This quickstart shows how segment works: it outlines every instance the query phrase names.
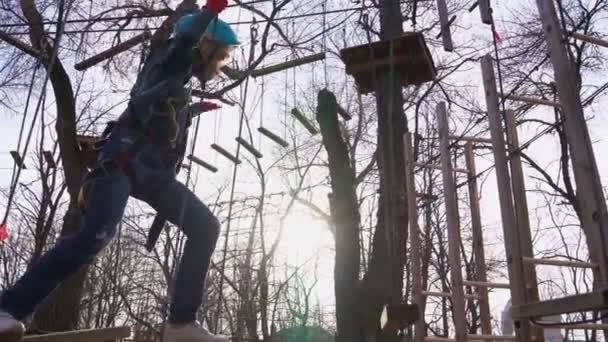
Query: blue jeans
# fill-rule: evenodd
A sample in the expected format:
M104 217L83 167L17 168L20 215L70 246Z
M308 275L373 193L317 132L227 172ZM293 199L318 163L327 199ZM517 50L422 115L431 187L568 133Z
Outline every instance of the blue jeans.
M174 294L172 300L169 318L170 323L185 323L195 320L196 313L202 302L203 288L211 257L218 238L220 226L218 221L210 210L185 186L174 179L171 169L164 164L159 147L146 143L132 160L132 179L120 170L116 170L92 180L93 184L90 190L80 229L75 233L62 239L48 252L39 259L0 299L0 308L8 312L18 319L23 319L32 313L37 305L45 298L65 279L85 265L93 261L96 255L110 242L123 215L129 196L143 200L169 221L182 229L187 236L187 240L177 274ZM129 147L137 133L128 129L118 128L114 132L100 154L100 160L111 158L117 153Z

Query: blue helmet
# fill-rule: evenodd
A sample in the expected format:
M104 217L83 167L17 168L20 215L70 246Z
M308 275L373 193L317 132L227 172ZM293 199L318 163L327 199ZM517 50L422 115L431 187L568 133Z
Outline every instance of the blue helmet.
M224 21L215 17L207 26L205 33L207 33L216 41L227 46L231 46L240 45L235 31ZM191 31L196 21L195 14L186 14L179 19L175 26L175 31L178 32Z
M208 25L205 32L209 34L217 41L227 46L232 46L239 45L240 43L236 34L229 24L224 21L220 19L216 18L210 23Z

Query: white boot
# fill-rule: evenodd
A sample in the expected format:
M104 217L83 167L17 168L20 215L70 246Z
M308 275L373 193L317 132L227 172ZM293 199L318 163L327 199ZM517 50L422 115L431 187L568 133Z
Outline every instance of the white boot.
M0 342L14 342L21 341L25 331L25 328L22 323L14 318L8 313L4 311L0 310Z
M163 341L166 342L229 342L231 338L219 335L214 335L207 331L199 322L196 321L191 323L177 325L169 324L165 325Z

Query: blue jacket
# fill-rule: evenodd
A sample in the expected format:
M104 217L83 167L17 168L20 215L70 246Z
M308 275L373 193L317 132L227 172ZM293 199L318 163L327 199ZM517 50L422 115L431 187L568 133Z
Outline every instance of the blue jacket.
M166 102L168 98L177 98L183 100L174 104L174 112L180 115L185 115L184 108L188 102L189 94L184 85L192 78L192 50L205 31L208 24L213 20L214 16L211 12L203 8L194 13L194 25L184 26L178 26L172 39L152 49L147 57L143 67L131 92L131 98L127 110L121 115L119 122L124 120L133 123L146 134L151 131L155 133L154 139L162 142L169 141L175 130L175 120L181 126L177 133L183 135L186 128L182 126L187 121L182 118L171 118L172 111L167 109Z

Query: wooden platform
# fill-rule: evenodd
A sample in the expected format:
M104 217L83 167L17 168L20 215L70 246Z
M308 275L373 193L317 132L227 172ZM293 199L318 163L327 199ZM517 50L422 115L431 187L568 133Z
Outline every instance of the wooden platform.
M396 305L386 305L383 310L381 317L381 327L384 332L396 332L406 328L414 323L421 318L420 311L417 305L403 304Z
M116 342L121 341L131 335L130 327L114 327L113 328L82 330L55 333L40 335L34 335L26 336L22 341L31 342Z
M346 72L354 77L359 87L359 91L364 94L374 91L374 74L381 70L390 70L392 58L395 70L401 77L402 86L417 85L436 79L437 72L434 62L423 35L416 32L409 32L398 38L391 40L380 41L344 49L340 52L341 58L346 66ZM393 48L393 57L390 53L391 41Z

